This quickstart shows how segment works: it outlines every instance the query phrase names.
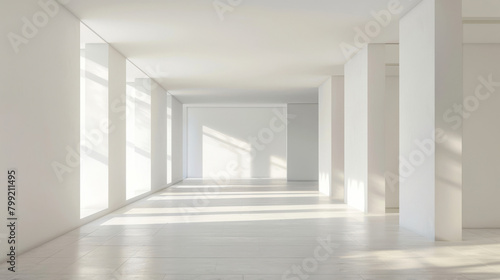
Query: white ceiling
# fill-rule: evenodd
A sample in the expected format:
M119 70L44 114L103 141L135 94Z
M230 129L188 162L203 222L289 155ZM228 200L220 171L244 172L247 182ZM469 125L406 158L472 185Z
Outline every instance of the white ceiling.
M87 25L184 103L223 102L317 102L317 87L331 75L341 74L346 60L340 48L342 42L352 44L355 36L354 27L364 27L367 22L373 19L371 11L386 10L389 0L72 0L65 6ZM398 43L398 19L394 17L391 23L371 42L384 43ZM217 1L224 3L241 3L225 13L222 21L212 4ZM406 10L420 0L400 0Z

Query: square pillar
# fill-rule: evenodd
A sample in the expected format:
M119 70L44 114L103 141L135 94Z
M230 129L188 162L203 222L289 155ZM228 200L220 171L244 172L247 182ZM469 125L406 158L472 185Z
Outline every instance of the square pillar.
M462 104L463 89L462 62L462 0L423 0L400 20L400 225L432 239L449 241L462 240L462 129L453 128L453 122L446 118L447 111L454 108L455 104Z
M375 213L385 213L385 112L384 108L386 76L385 71L385 44L369 44L346 63L345 68L345 177L346 203L364 212Z
M319 87L319 100L318 104L319 118L319 191L324 194L338 200L344 201L344 106L344 78L341 76L335 76L330 78Z

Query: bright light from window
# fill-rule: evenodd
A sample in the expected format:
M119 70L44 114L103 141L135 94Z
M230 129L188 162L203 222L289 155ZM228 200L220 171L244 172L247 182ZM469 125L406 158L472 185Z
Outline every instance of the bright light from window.
M90 30L85 25L81 24L80 65L81 70L80 79L81 86L80 91L80 131L81 135L80 150L80 217L83 218L91 215L108 208L108 129L107 125L108 121L108 54L109 46Z
M126 120L126 139L127 143L126 154L126 199L130 199L147 192L151 190L151 95L152 81L133 64L127 61L127 65Z

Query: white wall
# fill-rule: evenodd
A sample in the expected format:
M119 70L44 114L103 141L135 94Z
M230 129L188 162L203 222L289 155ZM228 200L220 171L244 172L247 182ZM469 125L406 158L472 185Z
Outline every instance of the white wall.
M386 191L385 195L386 203L386 208L399 208L399 77L396 76L386 77L385 113L385 136L386 150L385 148L386 156L385 162L386 172Z
M385 103L386 87L386 61L385 57L386 51L386 46L382 44L367 45L368 57L368 74L367 78L368 90L367 94L368 102L368 171L367 207L366 210L373 213L383 213L386 211L385 196L386 187L385 178L386 169L385 164L385 151L386 145L385 140L385 117L386 107Z
M400 20L400 158L406 159L401 163L400 174L400 222L402 226L434 240L460 240L462 232L462 153L461 129L453 129L444 116L447 111L453 108L454 104L461 104L463 96L462 73L462 20L461 1L451 0L423 0ZM439 137L435 137L437 130Z
M345 162L344 155L344 147L345 149L344 141L345 123L344 112L345 108L344 97L344 76L336 77L332 77L332 118L331 129L332 137L331 135L332 143L332 160L331 164L332 168L332 181L331 194L332 198L342 200L340 201L345 201L345 197L344 166Z
M80 142L80 21L64 9L60 8L47 24L41 27L24 43L19 46L19 54L14 52L8 39L0 41L0 59L3 63L0 69L0 133L9 137L0 137L0 166L4 172L9 168L17 168L19 188L17 206L19 216L17 237L20 241L17 252L21 253L41 244L124 205L132 201L125 201L125 58L111 47L109 54L109 120L113 127L109 137L109 209L80 220L80 171L78 154ZM22 34L23 22L20 20L24 17L31 19L34 13L43 11L36 0L0 2L1 34L17 33ZM175 149L182 150L182 105L177 101L174 106L175 140ZM163 118L165 108L158 106L156 111L159 118ZM183 162L177 151L175 167ZM0 246L0 255L5 256L7 246ZM54 170L54 166L65 167L59 168L60 180ZM0 199L0 207L6 208L5 199ZM1 227L0 236L6 234L6 227ZM160 137L154 137L153 145L158 144ZM5 212L1 211L0 218L6 221ZM183 177L177 166L177 177ZM0 197L5 198L6 193L1 193ZM1 179L6 181L6 172ZM164 122L158 118L158 123Z
M318 104L297 104L287 104L287 111L289 120L287 130L287 179L299 181L318 181Z
M19 53L15 53L6 37L0 41L0 59L2 63L0 78L0 130L2 135L0 149L2 180L6 182L5 174L8 168L17 168L19 173L18 181L19 187L17 208L19 215L18 240L23 240L19 244L18 250L23 251L59 235L79 225L79 185L80 177L78 157L73 158L77 163L70 168L71 172L65 173L60 182L53 170L51 164L56 161L66 165L67 147L79 151L80 123L80 89L79 85L80 67L79 21L63 9L42 28L27 43L19 46ZM0 33L5 35L14 32L20 35L23 24L22 17L31 18L34 13L41 10L35 0L27 1L0 1L0 17L2 21ZM0 204L4 210L6 193L2 191ZM6 247L3 241L0 254L3 258ZM0 213L1 220L6 221L5 210ZM6 234L6 227L1 227L0 234Z
M366 190L368 178L368 166L367 162L368 146L368 126L367 122L368 118L367 81L368 70L367 68L368 52L365 48L351 59L345 66L345 172L346 202L350 205L364 211L366 210Z
M435 73L434 68L434 29L434 13L424 14L434 7L430 1L423 1L402 19L400 25L401 33L400 48L400 156L406 158L416 147L414 139L425 139L432 136L434 128L434 99L435 91L433 82ZM434 227L435 217L434 168L435 170L434 155L431 156L410 176L405 176L405 172L402 168L401 176L409 177L400 182L400 220L402 225L431 238L435 235ZM409 30L419 30L419 34L409 34ZM422 56L414 56L418 52L422 52ZM421 113L431 110L428 114ZM420 18L426 18L422 23ZM423 59L424 55L430 59ZM432 186L426 188L420 186ZM401 31L405 29L406 33Z
M464 106L465 110L463 126L463 226L467 228L500 228L500 131L498 124L500 119L500 100L499 96L500 90L498 83L500 79L500 44L465 44L464 49ZM462 126L460 119L455 113L453 123L457 127ZM491 86L486 86L484 81L490 80L490 75L493 82L498 84Z
M230 173L231 179L248 178L286 178L286 107L238 107L187 107L188 178L217 178L221 172ZM238 166L228 166L233 164Z
M345 174L346 200L348 204L363 211L380 213L385 212L385 106L385 85L386 81L385 70L385 45L369 44L345 64Z

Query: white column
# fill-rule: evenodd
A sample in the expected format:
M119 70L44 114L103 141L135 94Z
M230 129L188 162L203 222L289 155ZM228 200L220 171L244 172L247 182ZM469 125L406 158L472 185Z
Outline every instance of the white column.
M134 133L135 155L135 166L137 189L141 193L146 192L151 190L151 135L152 137L151 128L151 108L152 94L151 90L152 86L152 80L149 78L136 78L135 115L135 129Z
M167 186L167 109L167 95L164 89L159 86L156 82L151 81L152 85L151 94L151 188L154 190Z
M462 75L462 0L424 0L401 19L400 24L400 225L435 240L461 240L462 229L462 129L453 129L452 123L444 117L445 113L456 104L461 104L463 92Z
M344 96L344 76L336 76L332 78L332 121L331 125L332 141L331 145L332 159L331 163L332 167L332 175L331 198L338 199L344 202L345 198L344 171Z
M184 132L183 128L184 118L184 112L183 105L177 98L173 97L171 99L172 117L171 115L172 121L172 161L172 181L175 183L185 178L183 170L184 162L183 151L184 153Z
M385 147L386 157L385 161L386 173L386 197L385 195L386 203L386 209L395 210L399 208L399 76L387 76L386 81L385 112L385 123L386 127L385 132L386 138Z
M332 176L332 153L331 149L332 141L332 106L331 108L332 100L332 79L330 78L319 87L318 98L318 112L319 120L318 124L319 130L319 144L318 148L319 154L318 165L319 177L319 192L325 195L331 196Z
M363 211L374 213L385 213L385 117L384 104L386 79L385 74L385 45L379 44L369 44L351 59L345 66L345 176L346 200L348 204Z
M338 76L330 78L319 87L319 99L318 103L319 121L319 191L324 194L340 200L344 202L344 81L343 77Z
M126 200L125 190L126 182L126 117L126 59L114 49L110 47L109 58L109 148L109 207L113 208L121 206Z

